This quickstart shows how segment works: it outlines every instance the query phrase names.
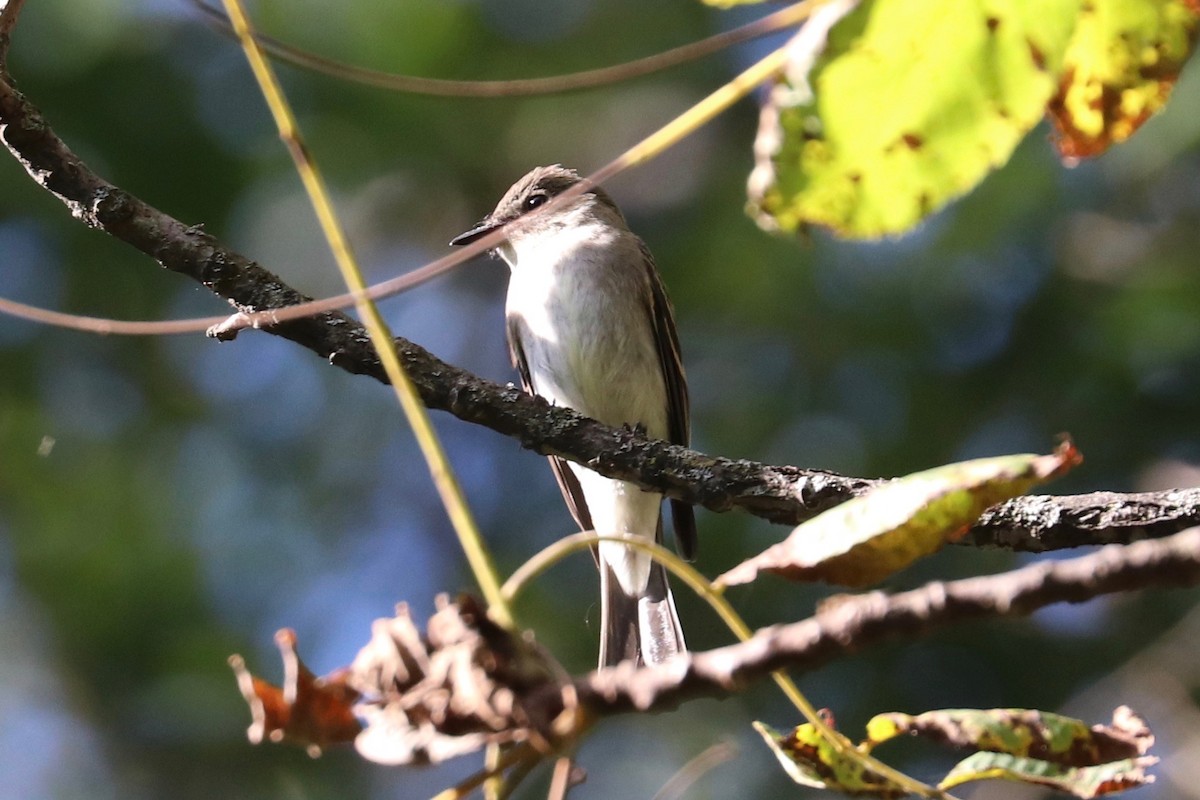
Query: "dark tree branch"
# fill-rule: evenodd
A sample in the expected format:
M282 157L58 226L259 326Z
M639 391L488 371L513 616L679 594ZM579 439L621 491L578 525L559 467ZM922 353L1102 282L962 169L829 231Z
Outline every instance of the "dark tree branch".
M898 637L915 638L937 628L984 618L1024 615L1057 602L1079 603L1104 594L1154 587L1193 586L1200 582L1200 528L1192 528L1166 538L1127 545L1111 545L1089 555L1061 561L1044 561L1003 574L932 584L893 596L880 592L832 598L813 618L762 629L746 642L681 658L660 666L637 668L630 663L584 675L573 683L580 702L600 715L622 712L669 709L686 700L702 696L725 696L779 668L807 671L881 641ZM547 692L547 701L553 708L555 692Z
M512 387L501 387L442 361L414 343L398 338L396 347L425 404L518 440L524 448L586 464L599 472L719 512L737 508L776 523L795 524L877 485L880 480L842 476L825 471L716 457L657 441L648 441L631 431L610 428L565 408L555 408ZM61 200L77 219L134 247L168 269L198 281L239 310L252 312L294 305L309 299L251 260L231 250L197 226L189 226L97 176L67 146L0 69L0 138L33 179ZM1200 523L1200 490L1129 496L1104 494L1065 498L1031 497L1012 501L991 511L973 531L974 542L1023 550L1044 550L1103 541L1124 541L1167 534ZM329 312L274 325L267 332L292 340L347 371L386 380L363 327L342 312ZM7 37L20 2L12 0L0 15L0 65L7 51Z
M967 540L974 545L993 546L1029 552L1042 552L1080 546L1131 542L1167 536L1200 523L1200 488L1126 494L1108 492L1063 496L1027 496L1000 504L986 511L972 529Z

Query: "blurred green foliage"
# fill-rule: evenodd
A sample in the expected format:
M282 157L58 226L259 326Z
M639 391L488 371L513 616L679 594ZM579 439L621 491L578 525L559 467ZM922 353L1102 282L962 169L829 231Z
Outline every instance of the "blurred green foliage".
M351 660L373 620L404 599L427 614L434 594L471 586L418 454L387 392L268 335L248 334L224 346L194 336L155 340L105 339L0 320L0 797L415 797L432 795L475 765L402 772L363 764L350 752L311 761L301 752L245 743L246 714L224 659L241 651L258 673L278 674L271 632L292 625L308 663L320 673ZM654 251L675 303L691 386L695 445L708 452L874 475L906 473L960 458L1047 449L1059 431L1072 432L1088 460L1053 491L1150 488L1197 483L1200 403L1200 76L1191 68L1163 114L1106 157L1065 171L1036 131L1005 168L908 238L874 244L766 237L742 212L756 111L748 101L658 160L613 182L612 193ZM11 71L59 134L102 175L188 223L206 228L311 295L335 292L339 281L239 51L178 0L29 2L15 34ZM478 101L398 96L283 69L284 82L372 277L393 276L445 251L445 242L490 209L504 188L536 162L595 168L764 52L762 43L631 84L558 97ZM1197 711L1112 675L1192 610L1197 592L1166 591L1047 611L1031 620L993 622L874 650L804 677L801 686L852 730L878 711L958 706L1037 706L1100 721L1121 701L1142 706L1170 752L1173 717ZM534 0L329 4L297 0L253 6L261 28L299 46L377 68L448 77L528 77L608 64L694 39L758 13L616 0L564 0L550 15ZM158 318L222 314L219 300L74 220L10 159L0 159L0 294L54 308L117 318ZM797 722L765 684L732 701L692 703L673 714L610 721L579 752L590 778L579 797L646 796L714 739L735 737L744 755L705 778L689 797L795 796L748 728L755 717L784 728ZM492 433L439 414L437 423L486 533L506 571L572 526L543 460ZM396 331L493 380L512 381L502 337L503 265L483 261L383 306ZM572 671L593 664L596 632L594 569L585 555L543 577L517 611ZM701 513L701 569L713 575L786 533L745 515ZM730 594L755 625L806 616L825 591L767 580ZM893 587L1007 568L1016 557L953 547L888 583ZM691 646L703 649L729 640L700 601L679 597ZM1182 797L1196 788L1163 780L1140 797ZM904 765L920 774L923 754Z

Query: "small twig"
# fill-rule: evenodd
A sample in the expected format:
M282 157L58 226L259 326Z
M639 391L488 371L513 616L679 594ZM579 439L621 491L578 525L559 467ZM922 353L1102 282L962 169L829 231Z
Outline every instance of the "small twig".
M691 760L676 772L660 789L651 800L678 800L693 784L710 771L736 757L738 753L738 747L735 741L724 741L711 745Z
M732 741L720 741L708 747L700 754L685 764L656 792L651 800L678 800L698 780L720 766L738 757L738 743Z

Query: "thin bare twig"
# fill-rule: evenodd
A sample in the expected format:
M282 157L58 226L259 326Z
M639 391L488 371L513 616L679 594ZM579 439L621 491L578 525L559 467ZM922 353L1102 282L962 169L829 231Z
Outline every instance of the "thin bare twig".
M406 75L365 68L320 56L265 35L257 34L258 44L273 58L297 67L343 80L393 91L448 97L494 98L559 93L600 87L641 77L708 56L727 48L797 25L803 18L793 5L751 23L687 44L625 63L569 74L536 78L504 80L454 80ZM202 0L191 0L192 4L223 33L230 35L232 31L224 13Z

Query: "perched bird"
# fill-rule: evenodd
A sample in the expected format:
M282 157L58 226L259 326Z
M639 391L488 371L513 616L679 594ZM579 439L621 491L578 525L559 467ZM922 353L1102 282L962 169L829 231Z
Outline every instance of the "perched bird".
M514 184L481 223L450 242L461 246L502 228L507 238L493 250L511 267L506 310L509 351L526 391L610 425L635 427L653 437L686 446L689 440L688 394L671 306L648 248L632 231L608 193L560 165L535 168ZM656 664L686 649L664 568L646 554L617 542L601 542L596 550L602 589L600 666L627 661ZM553 456L549 460L569 509L581 529L662 539L661 496ZM684 558L693 558L697 539L692 506L671 500L676 546ZM578 196L539 212L538 208L577 185L582 189Z

